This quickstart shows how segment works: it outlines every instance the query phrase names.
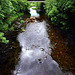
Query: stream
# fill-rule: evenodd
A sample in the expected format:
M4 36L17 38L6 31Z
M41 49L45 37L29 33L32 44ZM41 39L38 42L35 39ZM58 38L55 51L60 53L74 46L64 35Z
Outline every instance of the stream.
M35 20L35 22L31 23L29 23L26 25L25 32L20 33L18 36L18 40L20 44L21 48L21 52L19 57L20 59L20 60L16 66L14 71L13 74L16 75L65 75L67 74L63 73L59 67L58 63L54 60L53 60L51 56L52 48L51 50L52 45L51 44L51 40L50 40L47 32L47 28L46 26L48 25L44 19L42 22ZM35 11L37 10L33 10L31 7L30 10L31 17L39 17L39 14ZM70 75L69 73L68 75Z
M64 34L61 35L61 34L58 29L54 28L52 24L47 20L49 19L45 19L45 15L37 13L37 10L34 10L35 7L33 7L29 9L30 11L31 16L29 17L24 16L26 17L24 19L25 23L23 24L20 23L20 19L15 23L15 27L17 27L12 31L8 32L7 31L5 36L10 40L9 44L5 44L1 43L0 46L0 75L71 75L75 74L74 67L75 66L74 59L74 52L70 51L72 50L72 48L70 45L68 48L68 42L67 42L65 37L63 37Z

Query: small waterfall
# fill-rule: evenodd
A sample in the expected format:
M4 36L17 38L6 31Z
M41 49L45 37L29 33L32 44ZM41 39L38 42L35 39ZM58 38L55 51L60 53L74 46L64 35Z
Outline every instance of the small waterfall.
M32 17L39 17L39 15L36 10L31 9L34 8L35 8L37 7L33 7L31 8L29 8L31 16Z

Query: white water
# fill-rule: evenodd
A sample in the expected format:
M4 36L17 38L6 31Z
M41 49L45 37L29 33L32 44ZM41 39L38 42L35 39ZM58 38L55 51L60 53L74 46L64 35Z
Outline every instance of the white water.
M29 8L31 16L34 17L39 17L39 15L36 11L36 10L31 9L36 7L31 7L33 8Z
M48 39L48 35L46 29L46 25L47 25L45 21L42 22L30 23L29 23L26 28L25 32L19 34L18 36L18 40L22 49L20 56L20 60L18 64L15 69L14 74L15 75L64 75L66 74L62 73L60 69L58 64L54 61L50 55L51 54L51 50L50 45L51 47L50 43L50 39Z

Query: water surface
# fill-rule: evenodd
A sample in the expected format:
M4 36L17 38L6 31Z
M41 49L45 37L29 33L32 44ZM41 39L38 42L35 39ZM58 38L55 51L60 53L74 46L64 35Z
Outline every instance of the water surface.
M27 24L25 31L26 32L23 32L18 35L18 40L22 49L20 56L20 60L14 71L14 75L65 75L61 70L59 67L59 66L56 61L53 60L51 56L51 51L52 53L51 46L50 42L51 44L46 28L47 30L46 25L49 25L44 21L40 22L35 22Z

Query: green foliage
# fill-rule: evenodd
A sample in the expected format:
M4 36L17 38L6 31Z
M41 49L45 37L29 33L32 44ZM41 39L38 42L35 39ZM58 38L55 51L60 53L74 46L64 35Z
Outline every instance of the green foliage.
M0 25L0 30L2 31L6 31L8 28L8 24L2 24L4 25Z
M4 36L4 33L2 32L0 32L0 40L1 40L3 41L2 42L7 44L8 42L9 44L9 40L6 40L6 37L2 37ZM0 42L1 42L1 41L0 41Z
M14 10L17 12L22 12L28 9L27 8L26 6L28 5L27 0L11 0L13 7L14 5Z
M9 28L10 31L14 29L13 25L11 28Z
M68 30L69 29L72 27L74 27L73 22L74 24L74 19L73 21L75 14L75 9L74 4L75 6L75 1L73 0L45 0L45 6L44 7L46 11L46 15L47 13L48 17L51 17L52 24L54 24L56 26L60 27L60 29Z
M14 23L13 26L15 25Z
M52 9L48 14L48 16L53 16L58 13L57 7L55 6L53 6Z
M5 35L4 34L3 32L0 32L0 38Z
M29 8L34 6L37 7L32 9L40 9L41 3L42 2L33 2L29 3L28 9Z
M14 6L13 8L12 4L10 0L0 0L0 14L4 15L3 18L4 16L8 17L8 15L10 15L14 9Z
M19 21L21 22L22 25L24 22L24 20Z
M41 2L36 2L35 5L37 8L38 9L42 8L41 7Z
M5 44L9 43L9 40L6 40L6 37L2 37L2 43L6 43Z
M28 9L34 6L36 6L34 2L29 2L28 5L29 3Z
M14 28L11 26L8 25L12 25L10 24L19 17L23 15L24 13L22 12L25 12L27 10L28 6L27 0L0 0L0 29L1 33L0 31L1 34L2 35L3 31L9 30L13 30ZM10 41L6 40L6 38L2 36L1 36L0 35L0 39L1 39L3 43L6 43Z
M56 1L57 0L45 0L45 4L44 8L45 8L47 14L52 10L53 6L57 4ZM50 16L50 15L49 14L49 16Z
M23 13L19 13L15 14L15 16L10 16L5 22L10 25L11 25L12 22L19 17L25 14Z
M34 10L36 10L36 6L35 8L31 8Z

